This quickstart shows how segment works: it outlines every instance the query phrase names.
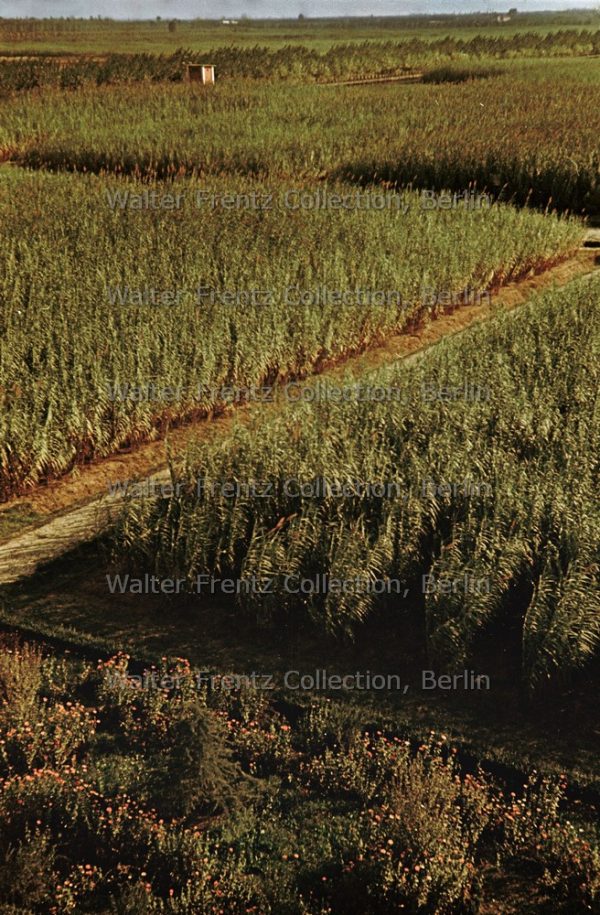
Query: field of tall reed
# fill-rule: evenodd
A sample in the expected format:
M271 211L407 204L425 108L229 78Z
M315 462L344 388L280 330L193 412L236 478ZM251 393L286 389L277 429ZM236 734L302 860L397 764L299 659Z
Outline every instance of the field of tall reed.
M86 177L21 174L0 183L0 199L5 218L0 235L1 282L0 345L0 486L3 496L89 458L109 454L123 444L149 438L167 423L208 412L224 403L224 387L249 387L307 374L326 360L339 360L378 341L423 316L433 316L450 301L460 302L567 254L577 246L582 231L577 224L499 205L471 208L468 200L450 210L424 210L420 194L388 195L360 191L353 187L272 183L182 180L168 186ZM322 209L315 203L344 200L349 207ZM238 209L223 204L233 192Z
M277 626L303 618L335 632L354 633L377 608L393 607L397 625L421 630L432 665L458 671L475 662L482 644L502 645L517 675L532 690L566 678L598 657L600 634L598 611L598 452L598 325L599 281L583 280L563 292L548 292L526 307L444 342L407 369L400 364L364 376L341 397L337 385L317 385L309 398L256 429L241 426L233 436L190 452L185 470L174 472L172 495L155 501L132 494L122 523L117 552L124 570L180 579L194 601L215 601L210 581L261 583L232 592L237 607Z
M567 67L558 68L554 79L523 65L493 76L452 82L465 71L456 66L438 75L438 84L380 85L361 87L294 85L228 81L211 88L163 83L90 87L68 92L58 89L14 94L3 101L0 149L4 157L35 168L137 175L154 179L184 174L230 174L394 184L461 191L472 186L517 203L587 213L600 211L599 162L600 82L581 78Z

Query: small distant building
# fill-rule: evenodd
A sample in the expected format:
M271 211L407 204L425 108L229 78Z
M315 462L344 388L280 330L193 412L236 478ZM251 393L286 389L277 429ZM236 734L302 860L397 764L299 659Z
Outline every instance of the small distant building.
M215 67L211 64L190 64L192 63L186 65L185 79L189 82L199 82L205 85L210 84L214 84L215 80Z

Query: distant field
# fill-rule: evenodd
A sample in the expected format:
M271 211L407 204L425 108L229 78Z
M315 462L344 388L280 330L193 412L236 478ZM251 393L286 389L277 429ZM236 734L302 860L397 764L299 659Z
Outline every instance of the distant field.
M510 34L486 35L477 32L471 35L449 34L434 39L404 36L400 40L339 42L321 50L298 42L277 46L265 44L246 45L242 42L227 42L226 38L217 46L201 50L179 43L165 53L138 52L134 54L123 53L121 47L108 53L54 52L10 50L0 57L0 92L51 86L73 89L89 84L111 84L136 81L179 81L183 78L185 62L211 63L215 66L218 80L246 78L305 83L396 75L409 69L419 71L428 70L437 65L464 65L472 67L486 61L509 61L529 59L592 58L600 56L600 29L593 28L582 30L564 29L554 32L523 31Z
M229 44L237 44L244 47L263 45L275 49L291 44L299 44L321 51L342 43L397 41L415 38L434 41L449 35L459 39L469 39L476 35L509 37L524 31L542 35L559 31L600 27L600 14L593 10L554 14L519 14L509 22L497 23L497 14L480 15L352 19L239 20L234 24L200 20L177 22L174 31L169 31L169 20L134 22L122 22L91 20L0 20L0 51L13 51L98 53L119 51L123 53L137 52L170 53L182 46L195 50L207 50Z
M430 78L440 84L378 85L363 87L323 87L231 80L210 89L166 82L82 87L75 91L52 89L12 94L4 100L0 144L4 157L35 168L103 172L160 178L184 174L232 174L263 177L342 180L363 184L392 184L460 191L473 186L518 203L581 212L600 211L600 60L545 63L520 61L498 68L489 64L464 72L460 66L436 69Z

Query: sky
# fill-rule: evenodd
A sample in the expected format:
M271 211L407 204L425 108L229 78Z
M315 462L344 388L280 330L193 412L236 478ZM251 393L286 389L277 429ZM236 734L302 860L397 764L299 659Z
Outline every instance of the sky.
M488 11L505 11L514 6L523 11L546 10L560 10L580 8L599 8L598 0L413 0L412 0L0 0L0 16L9 18L18 16L27 17L74 16L85 17L101 15L121 19L150 19L159 16L178 19L238 17L244 13L252 18L285 17L295 18L301 12L308 16L342 16L424 14Z

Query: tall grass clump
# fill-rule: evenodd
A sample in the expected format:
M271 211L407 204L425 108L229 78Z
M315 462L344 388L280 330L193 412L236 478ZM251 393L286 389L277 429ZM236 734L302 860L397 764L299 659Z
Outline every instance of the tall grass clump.
M239 609L280 625L290 619L304 620L338 633L357 633L361 622L385 605L421 627L430 660L443 669L464 670L490 633L516 632L509 646L512 662L531 690L565 678L597 658L600 637L597 473L598 433L597 366L599 281L572 283L566 291L547 293L517 313L501 316L429 351L413 367L393 366L362 377L356 391L340 398L338 385L318 383L308 390L311 402L289 407L258 429L240 427L230 438L192 450L183 469L174 471L174 496L157 501L131 498L117 539L123 569L185 579L191 602L215 600L198 586L199 576L261 582L261 588L241 588L232 599ZM359 582L358 587L299 590L299 580L322 581ZM400 583L400 590L380 587L387 582Z

